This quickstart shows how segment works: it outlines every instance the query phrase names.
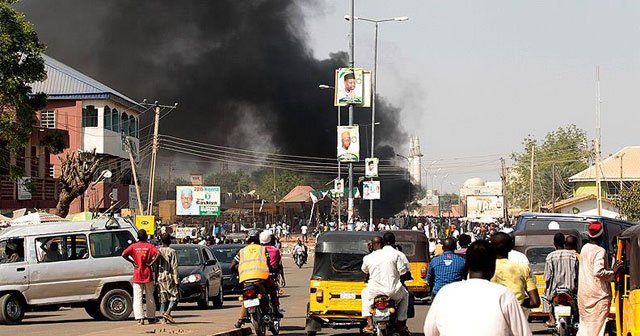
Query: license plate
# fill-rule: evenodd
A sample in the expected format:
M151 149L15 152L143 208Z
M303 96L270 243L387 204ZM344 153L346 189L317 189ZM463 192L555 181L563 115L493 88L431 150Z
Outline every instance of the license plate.
M388 318L390 314L388 309L381 309L383 310L376 309L375 312L375 317L378 318Z
M571 316L571 307L569 306L556 306L554 307L555 315L559 317L564 317Z
M340 298L343 299L356 299L356 293L354 292L343 292L341 293L340 294Z
M257 299L244 300L243 303L244 307L247 308L254 307L259 305L259 299L255 298Z

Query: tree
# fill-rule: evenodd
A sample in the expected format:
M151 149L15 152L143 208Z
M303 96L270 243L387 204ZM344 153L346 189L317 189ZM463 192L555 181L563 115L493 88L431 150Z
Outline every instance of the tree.
M41 55L44 51L44 47L30 23L26 21L24 16L10 6L18 0L0 0L0 140L0 147L12 155L20 155L31 134L35 119L35 112L46 105L46 97L43 93L33 94L29 84L46 79L46 72L44 68L44 61ZM10 167L10 172L14 177L21 175L21 170L18 166Z
M530 167L533 147L535 147L535 153L533 175L534 184L533 191L534 204L542 205L550 203L554 197L556 200L572 197L572 189L567 182L569 177L587 168L590 155L585 131L573 125L561 127L547 134L541 142L529 134L522 142L524 148L522 152L513 153L511 157L514 162L509 174L506 194L512 207L528 208L529 204L531 168Z
M57 211L59 216L64 217L68 214L69 208L74 199L83 195L90 185L98 168L102 161L102 159L96 155L95 149L89 153L80 153L76 155L76 152L67 153L65 157L61 158L61 174L60 181L62 185L62 189L59 195L59 200L57 206Z
M210 175L205 178L205 185L211 185L220 186L223 192L232 192L238 194L242 194L247 193L255 189L255 184L252 180L250 176L241 171L236 172L218 173Z
M620 198L614 199L613 203L618 209L621 215L627 219L625 220L636 222L640 221L640 182L634 182L627 188L623 188L620 192Z

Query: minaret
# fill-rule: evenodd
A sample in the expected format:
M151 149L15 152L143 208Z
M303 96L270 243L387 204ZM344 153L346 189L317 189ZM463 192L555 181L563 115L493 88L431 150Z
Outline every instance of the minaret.
M409 160L409 170L411 182L415 185L420 186L422 183L421 178L421 174L422 168L421 159L423 155L421 152L419 137L415 136L411 138L410 145L410 150L408 158Z

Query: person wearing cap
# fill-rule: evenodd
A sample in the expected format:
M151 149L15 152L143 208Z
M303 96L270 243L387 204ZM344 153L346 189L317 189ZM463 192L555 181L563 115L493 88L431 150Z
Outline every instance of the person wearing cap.
M189 187L180 187L180 201L176 208L176 215L199 215L199 206L194 202L193 195L193 190Z
M608 269L607 254L605 249L600 246L603 239L603 225L599 222L594 222L589 224L587 234L589 238L589 242L583 246L580 255L581 257L578 278L578 306L580 321L580 325L577 336L593 336L604 335L605 328L610 310L612 296L610 283L621 266L620 262L616 263L611 270Z

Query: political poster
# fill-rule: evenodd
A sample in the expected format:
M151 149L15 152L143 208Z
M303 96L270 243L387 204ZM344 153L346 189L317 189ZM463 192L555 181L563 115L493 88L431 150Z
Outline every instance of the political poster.
M219 216L221 203L220 199L220 187L216 186L176 186L176 215L209 216Z
M341 162L359 162L359 151L360 147L359 140L359 128L356 124L356 126L337 126L337 160Z
M363 199L366 200L379 200L380 198L380 181L364 181L363 184Z
M335 179L334 182L334 187L332 191L333 196L338 197L343 197L344 195L344 179Z
M352 104L362 106L365 101L365 89L364 70L361 68L338 68L335 73L335 99L334 106L346 106Z
M379 159L377 158L366 158L365 161L365 177L369 178L378 177L378 171Z
M175 238L178 239L183 239L187 237L187 236L191 238L196 238L198 234L198 228L196 227L177 227L175 231Z
M468 195L466 198L466 217L477 218L485 217L502 218L504 215L503 211L504 201L504 196L500 195Z

